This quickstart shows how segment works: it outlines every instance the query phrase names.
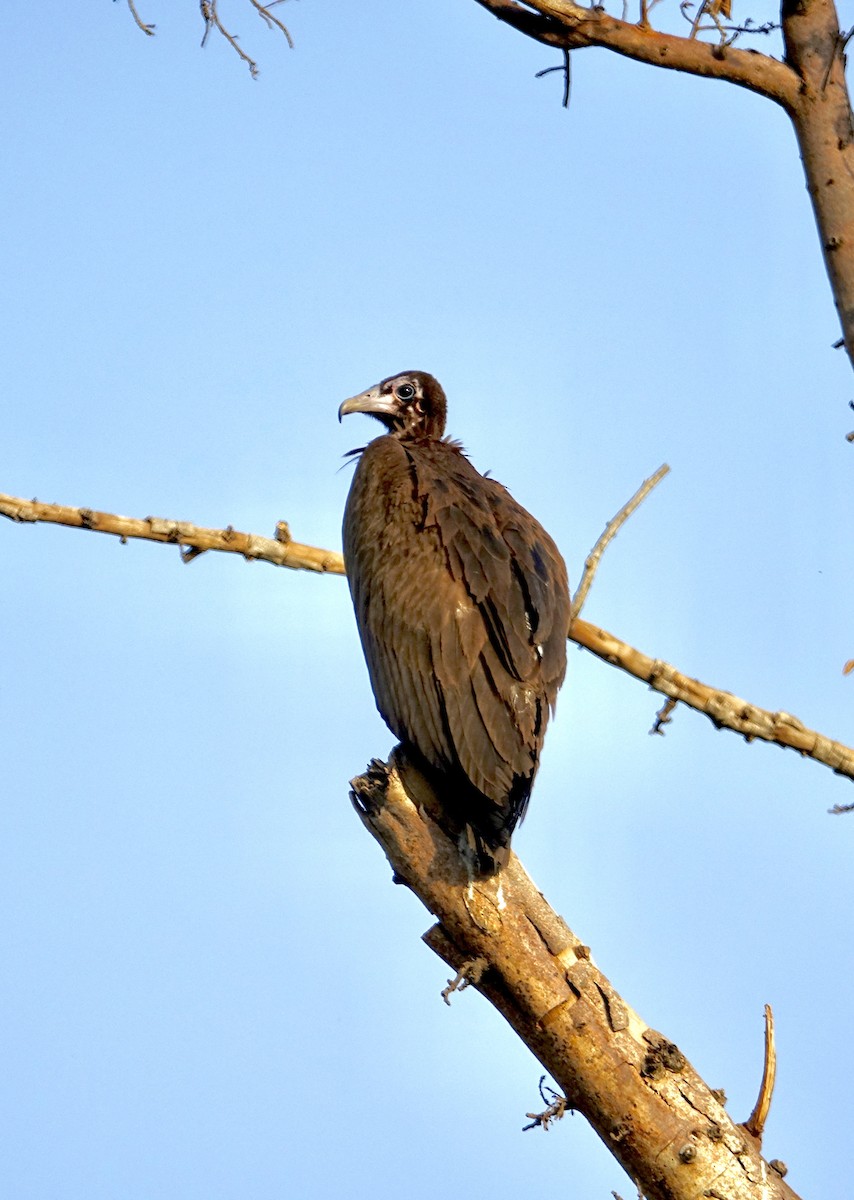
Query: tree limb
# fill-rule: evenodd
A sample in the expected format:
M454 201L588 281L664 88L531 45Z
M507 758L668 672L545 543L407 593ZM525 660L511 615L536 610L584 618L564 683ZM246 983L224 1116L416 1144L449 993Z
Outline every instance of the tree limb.
M514 0L475 0L500 20L544 44L569 50L597 47L608 49L639 62L709 78L725 80L769 98L791 112L797 102L799 83L797 75L788 65L761 53L655 31L646 23L637 24L611 16L601 7L585 7L568 0L527 0L525 8Z
M579 619L573 625L570 638L599 657L648 684L654 690L706 715L717 728L727 728L743 736L749 742L758 739L793 749L831 768L835 773L854 779L854 750L807 727L796 717L784 711L773 712L759 708L731 693L713 688L680 672L668 663L648 656L604 630Z
M799 82L797 101L791 112L823 254L850 362L854 365L854 126L845 75L845 37L842 33L833 0L784 0L782 7L786 60Z
M14 521L27 523L44 522L116 535L124 541L129 538L176 544L197 552L183 555L186 562L205 551L212 550L241 554L245 559L262 561L292 569L344 574L343 558L340 553L292 542L286 523L279 522L275 539L237 531L229 526L223 530L200 527L189 523L153 517L138 519L92 510L25 500L0 493L0 514Z
M603 629L578 618L572 623L569 639L614 666L647 683L654 690L706 715L717 728L729 728L749 741L759 739L788 747L829 767L836 773L854 779L854 750L811 729L789 713L763 710L728 692L718 690L682 674L667 662L652 658ZM132 538L179 545L185 563L209 550L239 554L249 560L257 560L292 569L344 575L342 554L292 541L286 523L278 524L275 538L240 532L228 526L224 531L156 517L137 519L88 509L62 506L0 494L0 515L21 523L44 522L115 535L124 540Z
M514 855L497 878L470 882L456 845L427 813L439 800L425 797L426 782L398 747L388 766L374 759L366 775L352 781L352 800L362 821L384 849L398 883L406 883L438 920L423 940L456 971L475 960L484 960L489 966L469 982L498 1009L555 1080L570 1108L581 1112L649 1200L695 1200L702 1195L727 1200L798 1200L779 1172L761 1158L757 1141L725 1112L720 1094L709 1089L674 1043L652 1029L625 1002L591 960L589 950L549 906ZM410 790L415 776L420 804L413 801Z

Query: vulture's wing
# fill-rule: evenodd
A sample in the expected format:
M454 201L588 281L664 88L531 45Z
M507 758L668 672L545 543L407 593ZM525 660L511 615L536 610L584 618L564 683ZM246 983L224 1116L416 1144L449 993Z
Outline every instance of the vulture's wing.
M510 831L524 810L548 719L564 671L569 613L565 568L555 545L537 522L496 482L481 477L455 446L441 441L404 446L391 438L380 438L367 448L357 468L344 525L345 558L361 637L378 708L398 738L415 746L434 767L461 774L496 807L490 822Z

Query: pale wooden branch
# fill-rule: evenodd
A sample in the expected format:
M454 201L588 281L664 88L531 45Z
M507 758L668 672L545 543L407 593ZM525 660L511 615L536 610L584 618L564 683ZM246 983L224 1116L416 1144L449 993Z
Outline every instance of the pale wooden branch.
M731 693L713 688L680 672L668 663L648 656L604 630L580 619L572 627L570 638L582 647L629 674L649 684L652 689L707 716L717 728L728 728L750 741L758 739L793 749L831 768L835 773L854 779L854 750L807 727L796 717L784 711L771 712L757 707Z
M632 497L606 526L585 562L582 577L572 601L571 614L571 621L577 619L586 600L604 550L628 518L671 469L664 463L653 475L646 480Z
M290 33L286 26L275 16L269 11L278 0L273 0L273 3L265 4L261 3L261 0L250 0L250 2L270 29L275 28L280 30L286 39L290 49L294 49L294 43Z
M230 33L221 22L217 8L217 0L201 0L200 9L205 25L201 46L205 46L209 32L215 27L235 51L242 61L246 62L252 78L256 79L258 75L258 67L256 62L239 46L237 36Z
M570 0L527 0L524 6L514 0L475 0L498 19L534 39L557 48L572 50L593 47L605 48L645 64L710 78L724 80L766 96L791 113L798 101L799 80L795 72L787 65L765 54L655 31L646 23L637 24L611 16L601 6L585 7Z
M148 36L155 36L156 25L145 22L141 19L138 13L133 0L127 0L128 7L135 22L139 29Z
M139 519L91 510L25 500L0 493L0 515L17 522L44 522L116 535L123 540L131 538L176 544L197 552L183 555L186 562L207 550L236 553L250 560L258 560L293 569L344 575L342 554L291 541L286 523L279 523L276 539L236 531L230 527L223 530L200 527L187 522L175 521L154 517Z
M773 1013L770 1005L766 1004L764 1008L765 1026L763 1072L759 1092L755 1106L744 1126L747 1131L761 1143L762 1136L770 1109L776 1078L776 1048Z
M599 627L577 618L572 624L568 638L610 664L647 683L654 691L707 715L717 728L728 728L750 741L756 738L790 748L825 765L838 774L854 779L854 750L811 729L789 713L765 711L733 695L686 676L664 661L652 658ZM124 540L131 538L176 544L181 548L183 561L188 562L207 550L241 554L245 558L294 569L341 575L345 573L342 554L293 541L286 523L278 524L275 538L240 532L229 527L223 530L200 527L187 522L151 517L142 520L88 509L57 505L0 494L0 515L21 523L44 522L115 535ZM847 811L847 806L836 806L839 812Z
M608 632L579 618L572 623L569 639L606 662L647 683L654 691L707 715L717 728L728 728L748 740L759 739L790 748L831 768L836 773L854 779L854 750L809 728L789 713L763 710L731 694L689 678L661 659L654 659ZM152 517L137 519L93 510L52 504L0 494L0 515L21 523L43 522L115 535L124 540L131 538L174 544L181 547L183 561L188 562L207 550L240 554L245 558L293 569L340 575L345 573L342 554L292 541L287 525L280 521L273 539L228 528L222 530L200 527L187 522ZM837 806L839 812L847 811L847 806Z
M718 1094L707 1086L674 1043L648 1026L620 996L590 958L590 951L549 906L514 855L497 878L470 883L456 845L427 813L441 802L425 794L426 783L398 747L388 767L374 760L365 776L353 781L353 802L364 825L383 847L397 882L407 884L438 921L423 939L455 971L480 958L489 965L471 985L497 1008L553 1078L570 1108L582 1113L649 1200L695 1200L703 1195L729 1200L798 1200L781 1175L762 1159L756 1140L729 1118Z

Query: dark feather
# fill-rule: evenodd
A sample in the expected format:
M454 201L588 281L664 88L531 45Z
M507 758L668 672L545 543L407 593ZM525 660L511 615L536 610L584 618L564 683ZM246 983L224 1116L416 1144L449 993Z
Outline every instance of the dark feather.
M430 375L408 371L343 404L341 411L372 411L390 430L367 446L359 459L344 514L344 555L358 625L377 706L394 733L434 775L451 826L476 844L479 872L493 871L527 805L548 721L565 671L570 604L564 563L552 539L500 484L479 474L456 444L444 438L444 394Z

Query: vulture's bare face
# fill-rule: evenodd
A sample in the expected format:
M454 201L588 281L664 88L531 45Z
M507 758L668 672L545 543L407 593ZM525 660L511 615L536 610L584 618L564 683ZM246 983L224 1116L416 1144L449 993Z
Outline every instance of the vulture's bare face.
M392 435L401 439L441 438L444 433L446 414L446 401L444 392L436 379L427 372L409 371L385 379L370 389L343 402L339 409L339 420L351 413L366 413L380 420Z

